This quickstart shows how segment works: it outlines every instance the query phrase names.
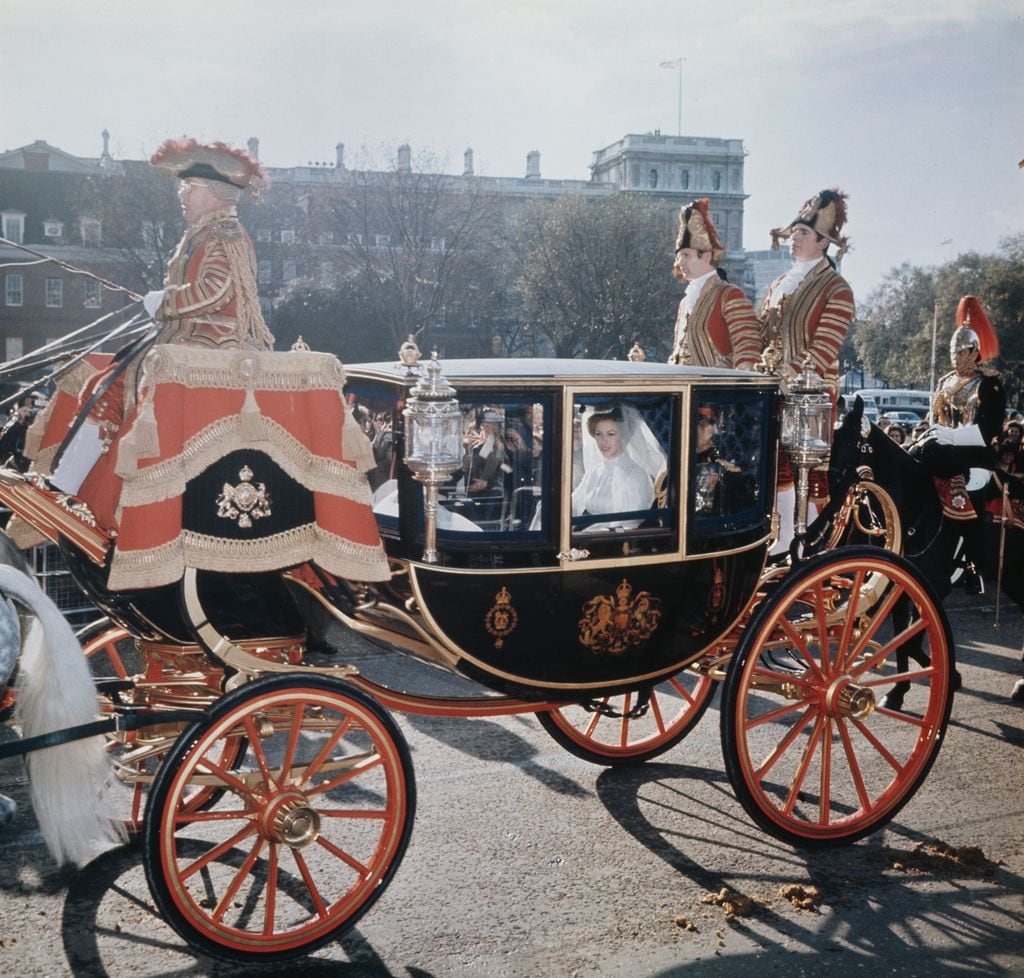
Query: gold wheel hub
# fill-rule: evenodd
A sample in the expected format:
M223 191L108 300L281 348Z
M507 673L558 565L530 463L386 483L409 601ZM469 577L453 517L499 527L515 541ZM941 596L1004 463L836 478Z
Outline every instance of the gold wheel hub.
M849 677L844 675L831 684L825 696L825 707L829 715L835 717L845 717L857 720L864 720L875 710L876 702L873 690L869 687L857 685Z
M286 791L272 799L266 806L260 816L259 821L261 833L270 841L287 845L294 849L301 849L313 842L319 835L320 831L320 815L309 803L305 795L297 791Z

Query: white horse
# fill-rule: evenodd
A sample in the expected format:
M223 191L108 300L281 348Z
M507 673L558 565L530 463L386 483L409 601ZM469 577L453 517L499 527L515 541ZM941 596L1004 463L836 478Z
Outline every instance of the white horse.
M25 739L96 720L100 702L78 639L56 606L27 573L7 563L0 563L0 591L9 601L0 596L0 691L18 662L18 693L15 716ZM102 736L96 736L30 752L27 757L32 804L45 842L57 863L82 863L124 838L111 786L116 782ZM32 613L22 642L22 622L12 606L11 599ZM12 804L8 799L8 820L13 815Z

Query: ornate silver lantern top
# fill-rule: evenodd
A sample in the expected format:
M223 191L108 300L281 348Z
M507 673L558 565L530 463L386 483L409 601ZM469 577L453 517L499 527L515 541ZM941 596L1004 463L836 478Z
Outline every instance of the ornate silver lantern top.
M823 464L828 458L830 450L832 418L832 405L828 385L815 371L811 358L808 354L804 359L800 375L790 384L789 391L784 397L783 420L781 440L793 464L810 468Z
M424 561L430 563L437 562L436 537L438 488L463 464L462 416L455 390L444 377L440 363L435 356L421 365L422 371L418 380L411 390L404 410L406 447L405 462L415 478L425 486L425 532Z

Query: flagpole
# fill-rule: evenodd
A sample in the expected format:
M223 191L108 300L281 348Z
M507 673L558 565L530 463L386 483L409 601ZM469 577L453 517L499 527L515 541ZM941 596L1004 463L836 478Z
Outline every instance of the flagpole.
M678 100L677 129L677 135L682 136L681 125L681 120L682 114L681 110L682 100L682 59L680 56L678 63Z

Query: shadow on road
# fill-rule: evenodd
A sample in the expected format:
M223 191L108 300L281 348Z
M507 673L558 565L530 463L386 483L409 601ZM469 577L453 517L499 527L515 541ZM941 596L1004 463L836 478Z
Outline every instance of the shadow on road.
M839 958L870 973L899 973L903 977L947 974L1004 975L1006 959L1019 960L1024 921L1021 905L1024 880L991 862L974 867L921 858L917 843L927 851L942 842L896 826L851 846L819 850L800 850L777 841L752 828L733 798L725 773L684 765L649 763L643 766L605 770L597 779L598 796L609 812L635 839L704 892L715 895L725 888L754 900L748 913L726 919L722 913L714 920L767 951L785 951L791 974L823 974ZM769 970L764 955L722 953L721 958L703 958L692 967L680 966L649 976L655 978L696 973L702 975L763 975ZM780 887L793 883L816 887L822 898L814 909L798 910L779 895ZM807 971L794 967L799 953L830 953ZM720 801L706 802L709 784ZM690 852L711 853L699 862Z

